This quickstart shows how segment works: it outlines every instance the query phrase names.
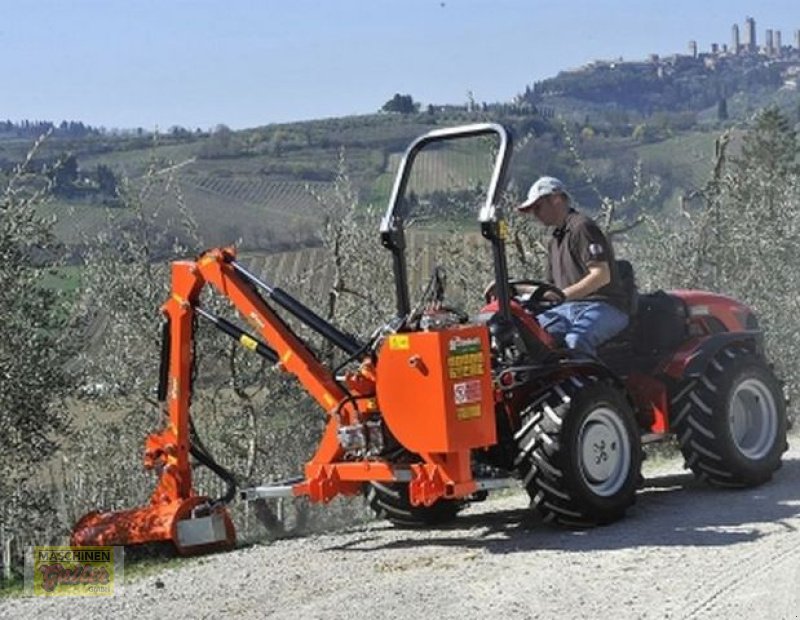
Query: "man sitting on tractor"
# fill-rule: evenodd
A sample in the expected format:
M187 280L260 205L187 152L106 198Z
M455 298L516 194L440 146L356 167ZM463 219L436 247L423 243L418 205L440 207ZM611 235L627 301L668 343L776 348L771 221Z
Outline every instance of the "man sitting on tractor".
M553 177L543 176L531 186L526 200L516 208L521 212L533 214L543 225L555 227L549 243L546 280L560 289L564 295L564 300L550 290L543 295L545 300L565 302L539 314L536 318L542 327L576 353L595 356L597 347L623 330L629 322L626 297L617 268L612 245L594 221L572 208L570 197L561 181ZM519 286L518 293L532 292Z

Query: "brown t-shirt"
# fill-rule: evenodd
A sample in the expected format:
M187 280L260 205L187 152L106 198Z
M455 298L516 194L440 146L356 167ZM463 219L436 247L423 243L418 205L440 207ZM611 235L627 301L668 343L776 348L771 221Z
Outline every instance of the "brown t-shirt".
M590 218L571 209L563 225L554 231L548 249L547 281L562 289L574 284L588 274L588 264L606 262L609 266L611 281L584 299L590 300L604 301L612 304L627 314L627 299L619 276L612 246L595 222Z

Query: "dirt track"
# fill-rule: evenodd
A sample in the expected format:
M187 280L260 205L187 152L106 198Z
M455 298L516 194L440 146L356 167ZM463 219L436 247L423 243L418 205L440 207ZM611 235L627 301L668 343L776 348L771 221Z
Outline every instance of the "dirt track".
M525 494L518 493L471 506L453 527L419 531L395 530L382 520L366 527L276 543L191 561L185 566L139 580L125 588L125 596L111 600L8 600L0 602L0 616L16 618L159 617L316 618L729 618L800 618L800 449L795 447L786 455L784 465L771 483L755 490L721 491L707 488L682 472L679 461L649 467L648 481L628 519L611 526L580 532L556 531L530 519Z

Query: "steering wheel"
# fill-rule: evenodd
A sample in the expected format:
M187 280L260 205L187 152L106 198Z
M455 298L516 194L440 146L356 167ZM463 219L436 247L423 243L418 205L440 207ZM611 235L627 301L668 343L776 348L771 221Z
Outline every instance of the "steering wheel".
M508 281L509 286L513 292L513 296L518 297L515 289L517 285L523 285L536 287L534 291L527 300L519 302L527 310L534 313L542 310L542 306L546 301L544 295L549 292L553 293L559 298L555 301L551 302L547 301L550 306L560 305L566 301L566 297L563 291L551 283L539 280L529 279L516 279Z

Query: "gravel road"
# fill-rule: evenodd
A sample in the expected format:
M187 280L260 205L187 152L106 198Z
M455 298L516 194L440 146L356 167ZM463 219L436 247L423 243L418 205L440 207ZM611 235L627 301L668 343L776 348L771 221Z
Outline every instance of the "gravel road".
M800 448L791 449L773 482L753 490L719 491L695 482L678 461L646 463L647 481L626 521L587 531L558 531L533 520L527 508L527 495L516 492L469 507L453 526L420 531L396 530L383 520L365 526L243 549L227 554L198 558L154 576L143 577L125 586L124 595L114 599L13 599L0 601L0 616L12 618L267 618L532 618L800 618Z

